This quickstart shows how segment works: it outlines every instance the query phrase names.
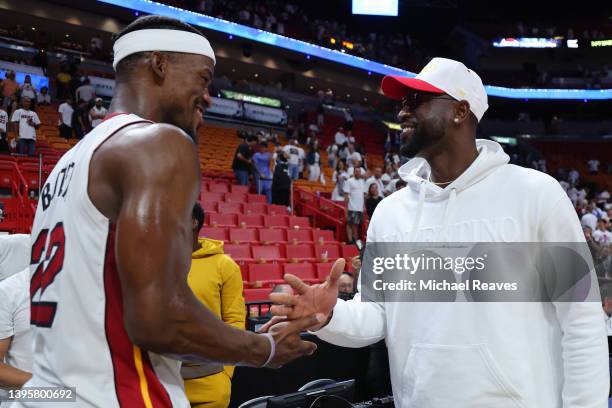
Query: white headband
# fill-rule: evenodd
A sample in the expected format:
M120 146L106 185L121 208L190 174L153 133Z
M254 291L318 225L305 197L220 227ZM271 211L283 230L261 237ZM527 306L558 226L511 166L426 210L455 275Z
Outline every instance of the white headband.
M132 54L145 51L162 51L186 53L203 55L211 58L215 64L216 62L214 52L208 40L202 36L195 33L180 30L166 29L145 29L131 32L120 37L114 44L113 48L114 54L113 67L115 70L119 61Z

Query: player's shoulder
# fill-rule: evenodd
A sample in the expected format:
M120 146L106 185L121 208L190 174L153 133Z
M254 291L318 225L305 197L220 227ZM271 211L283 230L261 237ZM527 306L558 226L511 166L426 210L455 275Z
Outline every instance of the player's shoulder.
M121 175L134 175L143 173L152 174L165 174L169 176L183 173L187 166L193 167L197 165L197 147L192 138L176 126L158 123L142 122L130 125L120 130L98 148L93 157L94 164L106 169L112 174Z
M124 156L131 160L141 157L144 159L158 156L171 157L195 151L195 142L188 134L178 127L168 124L160 123L140 122L128 126L118 131L98 149L101 154L111 153L120 157Z

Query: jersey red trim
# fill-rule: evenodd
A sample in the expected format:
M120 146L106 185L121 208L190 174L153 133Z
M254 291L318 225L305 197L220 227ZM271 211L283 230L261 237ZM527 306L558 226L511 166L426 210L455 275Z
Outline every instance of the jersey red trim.
M113 365L115 389L120 408L145 408L146 406L141 390L139 378L133 355L133 345L126 332L123 316L122 292L118 275L115 257L115 225L110 223L107 241L104 265L104 285L106 301L105 312L105 331ZM143 357L143 366L153 408L171 408L172 404L167 392L154 371L149 359L147 351L142 350Z
M127 112L114 112L105 116L102 120L103 122L112 118L116 116L122 115L125 114L130 114Z

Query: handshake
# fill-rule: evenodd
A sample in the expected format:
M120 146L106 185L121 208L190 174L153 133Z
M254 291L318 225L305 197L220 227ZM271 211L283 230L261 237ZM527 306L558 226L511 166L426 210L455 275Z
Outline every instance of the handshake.
M336 303L338 294L338 280L345 268L345 259L338 259L332 267L331 273L324 283L309 286L296 276L289 274L284 275L285 281L292 287L295 294L283 293L270 293L270 299L274 304L271 308L272 319L257 331L269 337L272 346L270 356L264 366L274 368L279 368L297 358L308 355L312 355L316 349L316 344L301 339L300 332L307 330L318 330L327 324L331 317L332 311Z

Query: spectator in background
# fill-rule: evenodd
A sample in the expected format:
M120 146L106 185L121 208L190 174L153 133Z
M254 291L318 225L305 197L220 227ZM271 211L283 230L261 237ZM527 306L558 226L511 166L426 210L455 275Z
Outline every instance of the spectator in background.
M15 81L15 73L11 71L7 71L4 79L0 83L0 87L2 90L2 94L3 98L2 103L2 109L6 110L10 115L11 113L10 107L14 96L19 88L19 84Z
M338 282L338 296L340 299L347 300L354 298L354 280L353 275L347 272L343 272L341 276L339 277Z
M60 123L59 124L60 136L67 140L72 137L72 121L74 110L72 105L73 103L71 98L67 98L64 103L60 104L58 108L58 111L60 115L59 118Z
M103 44L102 40L99 35L95 35L91 38L90 43L89 50L93 58L100 58L102 55L103 48Z
M56 99L65 100L71 97L70 86L72 78L68 71L66 64L62 64L60 67L60 71L56 77L56 88L57 86L56 95Z
M12 115L11 120L15 127L15 131L17 135L18 143L18 152L21 154L26 154L29 156L35 156L36 131L41 123L37 114L29 108L32 106L29 98L25 97L22 103L22 108L15 110Z
M188 284L196 297L221 320L237 329L244 330L245 326L245 302L242 294L243 290L242 277L239 266L223 251L223 242L215 240L198 237L204 221L204 212L200 204L196 203L193 210L192 217L193 247L191 267L187 277ZM231 380L234 370L233 366L224 366L218 363L199 363L183 362L181 372L185 382L185 391L192 407L228 407L231 393Z
M7 133L8 115L6 111L0 108L0 153L9 153L10 149L9 148Z
M40 91L37 95L37 104L40 105L50 105L51 101L50 95L48 93L48 88L43 86Z
M385 186L383 181L382 178L383 174L382 173L382 168L378 167L374 169L374 173L370 178L366 180L366 190L369 191L371 183L372 184L376 184L378 188L377 189L380 198L384 198L383 191Z
M333 143L328 146L327 150L328 160L328 164L330 168L335 168L338 158L338 146Z
M356 150L354 144L348 144L348 148L347 161L349 163L353 163L356 161L362 162L363 160L361 154L357 151Z
M272 203L272 173L270 169L272 160L272 154L267 151L268 144L264 142L257 145L257 151L253 156L252 160L253 162L253 178L257 194L262 194L266 195L267 201L268 203Z
M298 145L297 141L293 138L287 145L283 147L283 151L285 152L288 157L288 168L289 174L292 180L297 180L299 177L300 167L302 163L304 158L304 154L303 150Z
M596 230L592 234L594 240L601 246L612 246L612 233L608 230L609 220L607 216L602 217L597 220L597 226Z
M324 92L320 89L317 94L318 98L319 98L319 102L316 109L317 119L317 125L320 126L324 126Z
M96 96L95 88L91 85L89 77L84 79L83 85L79 86L76 90L75 95L75 99L78 101L85 101L87 106L93 101Z
M311 181L319 181L321 177L321 157L319 151L319 147L318 142L314 142L309 145L309 151L306 157L306 162L308 165L308 169L309 173L308 180Z
M103 106L102 102L103 102L101 98L97 97L95 100L95 105L90 109L89 114L89 118L92 128L94 128L103 121L107 114L107 109Z
M593 174L597 174L599 171L600 161L596 159L592 159L587 162L587 164L589 169L589 173L595 175Z
M347 143L347 138L343 127L339 127L336 133L335 132L334 140L335 144L340 148L341 147L346 143Z
M332 180L335 184L335 188L332 192L331 199L334 201L340 201L344 202L344 184L346 180L350 177L346 171L346 166L344 161L340 160L337 163L336 168L332 176Z
M30 75L26 75L24 79L24 82L21 86L20 91L20 95L23 99L23 97L27 97L31 99L33 110L35 107L36 97L37 95L35 87L32 85L31 81L31 77Z
M542 172L545 173L547 173L547 163L545 159L543 158L542 158L538 160L537 165L537 169Z
M364 167L363 169L362 163L359 159L355 158L351 160L346 159L349 163L349 167L347 168L347 172L349 176L353 176L355 167L356 168L360 168L362 173L362 177L365 181L366 171Z
M350 136L352 135L353 125L353 119L352 112L350 108L347 108L343 111L345 120L344 124L344 128L346 129L348 135Z
M571 186L576 186L578 182L580 176L578 171L574 169L571 169L568 174L568 180Z
M277 157L273 175L272 188L272 203L274 204L283 205L288 207L290 204L290 200L291 178L289 174L287 158L285 153L281 148L277 152Z
M75 135L78 140L82 139L85 134L89 132L89 111L87 107L87 102L83 100L79 100L77 105L73 112L72 117L72 128L74 131Z
M345 200L347 204L347 231L348 243L356 243L360 236L360 228L363 221L365 187L365 183L362 177L361 168L356 167L352 178L348 179L344 184L343 188Z
M16 273L0 282L0 332L0 385L0 406L6 395L6 391L3 387L20 389L31 377L33 356L31 348L32 340L30 328L30 298L29 294L30 272L27 267L20 272Z
M233 161L232 168L234 172L236 179L238 185L249 185L249 172L251 171L253 151L253 147L257 142L257 137L251 135L246 138L245 143L240 144L237 148Z
M371 219L375 209L380 202L383 198L381 196L378 188L378 184L374 183L371 183L368 188L367 197L365 201L366 210L369 219Z
M591 232L595 231L597 226L597 217L589 210L588 206L586 212L581 218L581 226L585 226L590 228Z

